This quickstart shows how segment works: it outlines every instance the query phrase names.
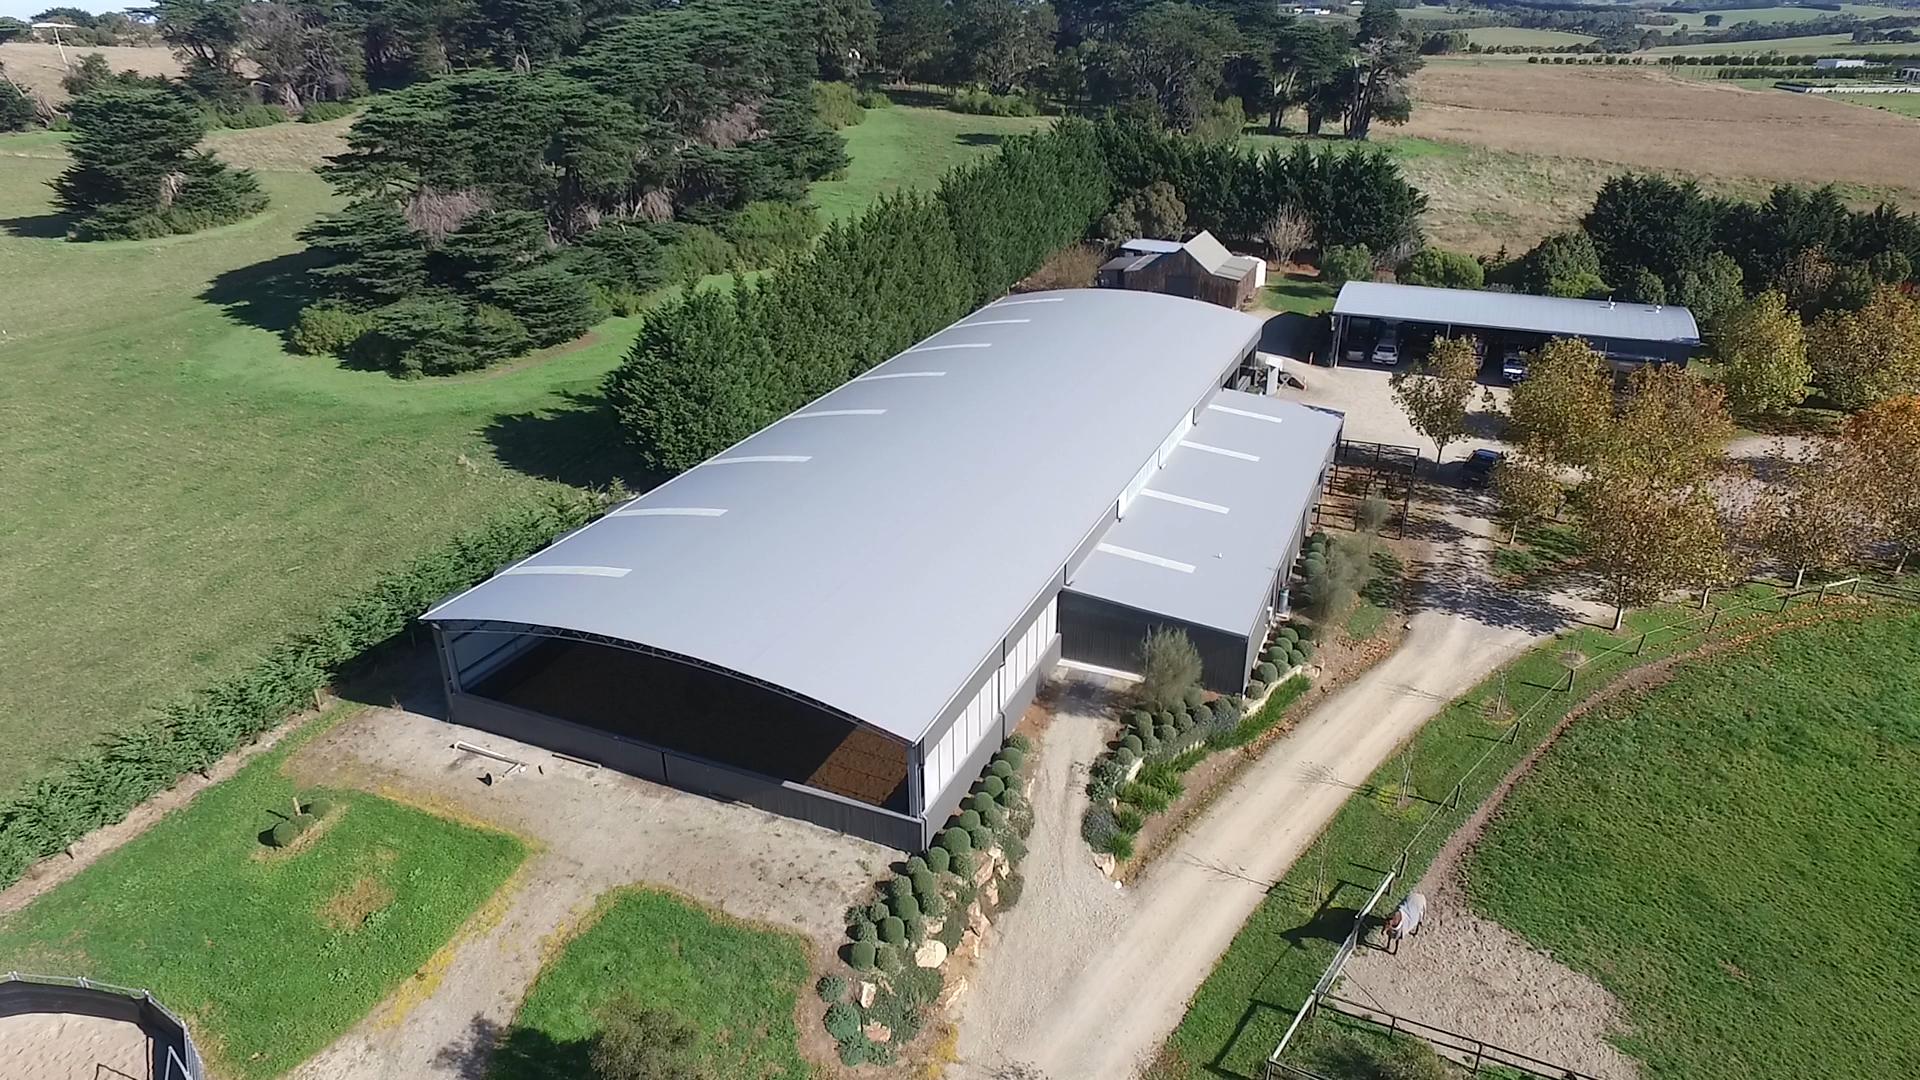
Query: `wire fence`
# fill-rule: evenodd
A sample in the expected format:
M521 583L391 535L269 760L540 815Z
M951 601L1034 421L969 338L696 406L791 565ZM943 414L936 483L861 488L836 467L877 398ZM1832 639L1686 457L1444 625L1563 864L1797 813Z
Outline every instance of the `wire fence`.
M1778 595L1711 608L1695 615L1625 637L1615 645L1566 665L1566 684L1544 690L1517 715L1500 738L1491 740L1486 750L1459 774L1445 798L1438 801L1406 840L1367 904L1355 915L1354 924L1267 1060L1266 1080L1282 1075L1313 1076L1280 1060L1299 1033L1331 994L1345 964L1363 941L1371 913L1395 881L1406 876L1416 848L1436 824L1460 808L1466 785L1507 747L1515 746L1548 703L1573 692L1581 674L1595 665L1625 655L1640 655L1657 638L1663 645L1695 636L1705 637L1739 615L1773 611L1784 613L1797 602L1821 605L1834 596L1853 598L1863 594L1920 605L1920 592L1858 576L1785 591Z

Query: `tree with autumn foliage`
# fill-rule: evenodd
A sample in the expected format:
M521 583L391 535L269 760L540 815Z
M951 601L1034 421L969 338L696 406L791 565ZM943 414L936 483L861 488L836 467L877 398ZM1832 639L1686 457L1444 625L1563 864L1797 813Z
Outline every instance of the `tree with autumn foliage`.
M1604 468L1582 484L1577 506L1590 567L1600 574L1616 607L1613 630L1622 628L1626 608L1654 602L1675 589L1719 579L1728 548L1712 489L1704 483L1675 484L1616 468Z
M1847 450L1860 500L1875 535L1891 546L1897 554L1896 572L1902 571L1909 558L1920 549L1920 395L1907 395L1886 399L1848 418L1840 437Z
M1819 316L1807 333L1809 361L1826 396L1843 409L1857 410L1898 395L1920 393L1920 302L1893 286L1876 288L1867 304L1855 311L1833 310Z
M1844 446L1825 442L1802 459L1792 459L1782 447L1775 455L1788 460L1784 480L1767 488L1756 502L1753 515L1755 539L1761 551L1794 575L1793 587L1800 588L1809 570L1834 570L1855 560L1864 537L1858 469Z
M1778 412L1802 402L1808 394L1813 373L1808 358L1803 322L1781 292L1769 290L1739 305L1721 316L1714 330L1714 353L1721 366L1721 381L1732 409L1743 416Z
M1613 382L1604 358L1585 341L1573 338L1555 338L1528 355L1527 379L1513 388L1507 414L1515 437L1556 464L1579 467L1590 463L1612 421Z
M1614 421L1602 430L1594 456L1621 471L1670 484L1685 484L1700 481L1713 472L1723 459L1724 446L1735 430L1721 388L1698 378L1679 366L1643 366L1630 375Z
M1405 413L1412 427L1436 445L1436 464L1442 459L1446 445L1466 434L1466 418L1475 388L1479 362L1469 341L1464 338L1443 338L1435 341L1426 359L1412 368L1395 373L1391 379L1393 398Z
M1497 517L1509 526L1508 545L1514 542L1523 526L1556 515L1565 499L1566 492L1554 467L1532 452L1522 450L1503 459L1493 470L1493 488L1497 503Z

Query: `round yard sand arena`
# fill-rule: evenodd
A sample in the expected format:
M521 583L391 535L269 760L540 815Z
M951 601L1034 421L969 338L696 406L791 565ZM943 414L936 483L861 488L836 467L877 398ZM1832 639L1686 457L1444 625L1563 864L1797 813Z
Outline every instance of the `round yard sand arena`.
M33 1013L0 1017L0 1075L10 1080L162 1080L153 1072L153 1040L138 1023L70 1013Z

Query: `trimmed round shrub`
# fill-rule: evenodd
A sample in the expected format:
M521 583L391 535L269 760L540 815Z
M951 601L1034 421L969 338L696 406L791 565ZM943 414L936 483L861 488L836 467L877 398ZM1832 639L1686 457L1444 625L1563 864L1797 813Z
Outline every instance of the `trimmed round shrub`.
M905 932L909 943L916 944L922 941L925 936L925 921L919 914L902 918Z
M1174 720L1174 716L1171 710L1166 710L1157 714L1155 718L1155 725L1156 729L1172 724Z
M844 997L848 988L848 981L842 976L829 974L821 977L816 983L816 994L823 1001L831 1003L840 1003Z
M967 830L974 850L986 850L992 846L993 840L990 832L983 826L975 826Z
M1151 754L1159 749L1160 740L1156 731L1142 732L1141 741L1144 753Z
M1256 669L1256 674L1260 681L1270 684L1275 680L1279 671L1273 663L1263 662Z
M1015 750L1023 754L1032 751L1032 741L1028 736L1022 733L1014 733L1007 741L1007 748Z
M946 914L947 906L944 896L936 891L919 898L922 917L927 918L940 918Z
M1112 760L1123 768L1131 765L1138 756L1137 752L1123 745L1113 753Z
M303 814L317 821L332 811L334 807L332 801L322 796L315 796L302 806Z
M896 900L903 897L911 897L915 891L911 879L904 876L895 876L888 882L888 892L890 897Z
M1266 692L1266 684L1256 679L1248 682L1246 694L1250 698L1257 698L1263 696Z
M1156 733L1158 742L1163 746L1177 738L1179 734L1179 728L1173 724L1167 724L1158 728Z
M1145 710L1133 710L1127 714L1127 724L1135 729L1152 722L1151 714Z
M925 871L929 869L926 859L921 855L917 854L909 857L906 863L906 872L909 878L914 878L917 873Z
M1191 714L1185 713L1177 715L1175 726L1177 732L1183 734L1190 730L1194 726L1195 720Z
M841 1040L839 1044L839 1058L846 1067L856 1067L869 1063L875 1046L863 1034L856 1031L854 1036Z
M944 830L940 835L939 840L940 846L953 856L957 856L970 851L972 847L970 835L964 828L955 827Z
M905 941L906 934L904 921L899 917L890 915L879 924L879 935L882 942L889 945L897 945Z
M1004 760L997 758L990 763L988 771L989 775L1004 780L1012 776L1014 771L1013 767Z
M975 793L968 798L966 805L977 814L983 815L989 808L999 805L994 795L983 790Z
M1296 653L1300 658L1304 662L1312 659L1316 648L1312 642L1302 640L1298 645L1296 649Z
M875 960L878 969L889 974L897 973L905 967L907 959L899 945L883 944L877 948ZM904 926L902 932L904 936Z
M1018 772L1026 760L1026 752L1010 744L999 752L996 759L1006 762L1014 772Z
M1205 703L1205 692L1200 688L1196 686L1187 688L1183 696L1183 704L1190 709Z
M964 879L970 878L974 870L974 858L972 852L968 850L953 853L951 865L952 872Z
M997 800L1006 789L1006 784L1000 776L989 775L982 782L982 792L991 798Z
M824 1025L829 1034L838 1039L846 1039L860 1033L862 1025L859 1010L849 1002L836 1001L825 1010Z
M935 847L929 849L926 854L926 860L929 870L936 874L944 873L948 870L950 863L950 853L945 847Z
M980 825L980 817L978 811L969 808L958 815L957 822L957 828L970 832Z
M283 848L291 845L304 830L304 826L297 823L299 818L277 822L268 832L268 842L270 847Z
M1136 755L1142 751L1143 746L1141 737L1137 734L1130 734L1121 739L1121 748Z
M904 921L918 918L921 913L921 909L918 901L915 896L910 894L903 897L895 897L892 902L892 908L894 915Z
M872 921L862 918L851 925L849 929L850 937L856 942L876 942L878 937L878 931L876 926Z
M1203 725L1211 722L1215 715L1214 705L1204 703L1195 709L1192 715L1196 725Z
M853 943L849 951L849 959L851 964L856 970L869 971L874 968L876 956L876 943L870 940L861 940Z
M938 888L937 880L934 874L923 864L920 869L910 871L909 875L914 895L922 899L937 892Z
M877 900L867 905L865 912L869 922L877 924L891 913L887 905L883 900Z
M301 310L295 325L288 332L288 343L293 352L308 355L343 355L371 328L372 318L333 301L322 301Z
M1290 649L1287 644L1283 643L1267 648L1262 655L1265 661L1277 664L1284 663L1290 654Z
M992 805L982 812L983 823L989 828L995 831L1004 830L1008 821L1007 810L997 805Z
M1300 633L1296 628L1289 626L1280 628L1276 637L1290 643L1300 641Z

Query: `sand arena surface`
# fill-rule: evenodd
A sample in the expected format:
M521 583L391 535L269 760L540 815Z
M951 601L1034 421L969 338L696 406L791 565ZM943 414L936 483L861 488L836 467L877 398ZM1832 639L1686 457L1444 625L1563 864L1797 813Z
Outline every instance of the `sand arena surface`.
M0 1076L8 1080L158 1080L152 1072L152 1040L138 1024L69 1013L33 1013L0 1018Z

